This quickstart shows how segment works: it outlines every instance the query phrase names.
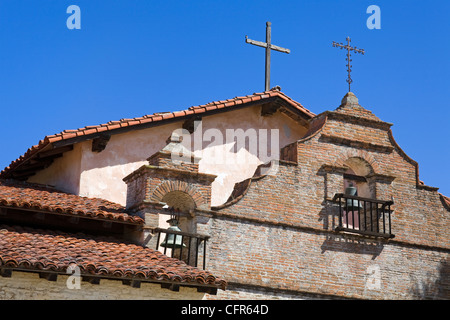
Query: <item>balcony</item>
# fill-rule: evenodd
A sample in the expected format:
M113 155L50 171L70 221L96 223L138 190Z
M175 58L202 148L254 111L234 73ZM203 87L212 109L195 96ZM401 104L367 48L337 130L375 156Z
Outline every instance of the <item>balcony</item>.
M209 236L178 231L168 229L156 228L151 232L156 235L156 249L166 255L183 261L187 264L195 267L199 267L205 270L206 266L206 244Z
M393 205L393 201L385 201L348 195L341 193L337 193L333 198L333 202L336 202L339 206L339 212L338 225L335 229L335 231L339 231L377 237L390 238L396 237L392 234L391 225L391 205Z

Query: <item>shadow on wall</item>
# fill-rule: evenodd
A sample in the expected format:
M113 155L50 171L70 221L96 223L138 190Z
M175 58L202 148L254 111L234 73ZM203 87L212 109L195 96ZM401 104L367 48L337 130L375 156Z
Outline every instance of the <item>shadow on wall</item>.
M372 255L372 260L375 260L381 253L384 247L383 243L380 240L355 236L339 234L328 234L325 240L321 246L322 251L321 253L328 251L337 251L341 252ZM334 204L326 200L322 203L324 207L320 210L318 220L322 221L324 230L334 230L338 225L339 208Z
M342 235L336 234L327 235L325 240L321 246L322 254L327 251L334 251L359 254L372 255L372 260L375 260L381 253L384 247L384 246L380 241L368 239L356 239Z
M411 289L410 292L415 299L426 300L450 300L450 258L447 257L446 259L442 259L438 267L438 274L437 279L430 274L427 275L427 279L423 280L412 279L415 284Z
M357 236L338 234L329 234L321 246L322 252L329 251L337 251L341 252L372 255L372 260L375 260L381 253L384 247L383 243L380 239L364 238ZM316 174L324 177L324 198L322 202L322 208L318 215L318 221L321 221L324 230L335 230L339 223L339 206L326 197L329 191L328 180L322 169Z

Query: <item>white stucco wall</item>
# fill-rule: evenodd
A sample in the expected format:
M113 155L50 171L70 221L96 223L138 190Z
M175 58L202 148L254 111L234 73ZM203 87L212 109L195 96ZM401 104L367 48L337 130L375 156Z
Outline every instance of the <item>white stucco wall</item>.
M65 152L62 157L55 159L49 167L38 172L27 180L30 182L46 184L58 187L61 190L70 193L79 194L79 190L81 173L82 144L75 144L72 151Z
M191 135L192 149L202 159L199 164L199 172L213 174L218 176L212 185L212 197L211 201L213 206L222 204L227 200L233 189L235 183L251 177L259 164L266 162L272 158L278 158L279 149L284 146L301 138L307 130L300 124L282 113L278 112L273 115L264 117L260 115L261 106L255 106L204 117L201 124L203 131L198 130ZM52 165L31 177L29 181L54 185L66 191L85 196L102 198L125 205L126 201L126 184L121 180L127 175L147 163L146 159L164 147L167 139L174 130L181 128L183 121L120 134L112 135L105 149L99 153L91 152L92 141L86 141L76 144L73 151L66 152L62 158L56 159ZM227 143L227 136L231 133L251 135L256 132L256 138L249 142L246 149L241 149L237 152L232 151L235 142ZM200 138L202 140L200 149L195 139ZM279 138L271 143L271 135ZM252 142L256 143L256 151L251 146ZM263 150L262 146L267 146L267 150Z

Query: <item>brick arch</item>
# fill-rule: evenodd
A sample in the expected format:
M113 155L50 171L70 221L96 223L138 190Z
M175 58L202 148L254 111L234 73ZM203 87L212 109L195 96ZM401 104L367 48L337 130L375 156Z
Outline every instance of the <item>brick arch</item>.
M203 195L198 191L196 187L187 183L183 181L164 181L155 189L150 198L151 201L162 202L163 198L169 193L175 191L179 191L184 192L190 196L194 202L197 208L205 202Z
M364 150L357 150L351 149L345 151L338 155L337 159L334 164L341 167L344 166L346 161L351 158L359 158L365 161L371 168L374 174L375 173L380 173L380 168L375 159L371 154Z

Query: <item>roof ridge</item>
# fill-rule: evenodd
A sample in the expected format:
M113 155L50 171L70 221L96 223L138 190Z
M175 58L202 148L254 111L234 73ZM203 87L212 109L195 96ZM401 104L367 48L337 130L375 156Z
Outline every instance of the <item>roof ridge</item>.
M55 134L45 136L38 144L31 147L22 155L11 163L0 172L0 177L4 176L24 161L28 159L51 143L87 135L106 132L112 130L151 122L155 122L164 120L207 112L212 110L225 108L257 101L268 98L278 96L285 100L295 108L304 113L310 117L314 117L316 115L296 101L292 99L277 89L271 90L244 96L237 96L230 99L213 101L208 103L190 107L181 111L174 111L160 112L133 118L123 118L120 120L112 120L106 123L95 125L91 125L76 129L67 129Z

